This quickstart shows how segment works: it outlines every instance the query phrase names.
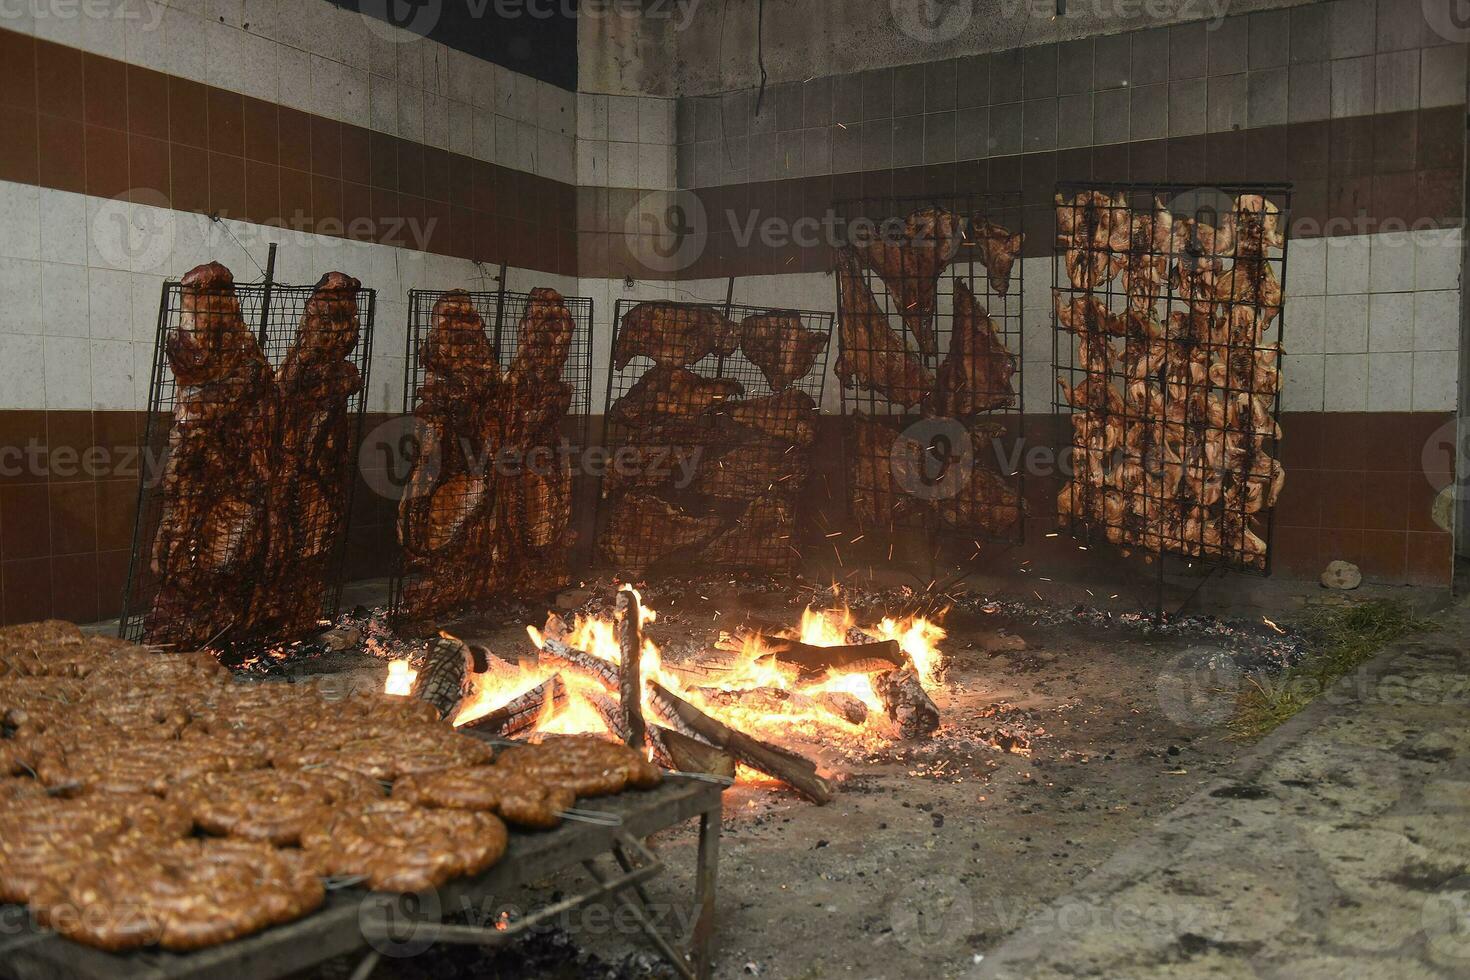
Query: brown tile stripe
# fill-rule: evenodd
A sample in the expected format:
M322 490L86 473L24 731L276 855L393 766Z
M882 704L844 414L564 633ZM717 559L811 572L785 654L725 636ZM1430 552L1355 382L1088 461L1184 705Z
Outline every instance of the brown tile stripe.
M1273 545L1275 574L1290 578L1313 578L1334 557L1356 562L1372 581L1440 586L1450 584L1452 537L1430 517L1437 493L1451 481L1449 457L1429 454L1430 465L1447 471L1426 472L1424 448L1436 431L1454 417L1447 413L1287 413L1283 417L1282 459L1289 476L1276 512ZM5 452L0 480L0 622L10 623L54 616L86 621L117 616L126 577L136 503L137 477L121 470L127 450L136 447L145 420L144 413L0 411L0 448L43 446L49 465L10 475L14 454ZM350 578L386 577L392 569L398 505L370 490L359 473L348 544L347 573ZM1023 550L1040 564L1079 560L1075 545L1047 537L1057 485L1053 479L1028 479L1028 543ZM816 464L836 499L816 501L833 526L843 522L840 419L828 416ZM1055 445L1062 420L1054 415L1027 415L1023 427L1031 444ZM108 463L89 475L70 472L92 446L107 452ZM368 415L369 429L390 416Z
M957 163L728 185L693 191L706 211L710 233L699 258L679 279L826 271L831 264L827 245L768 247L756 239L743 248L732 231L728 211L741 226L754 214L791 223L801 218L823 218L834 200L932 194L1021 193L1027 257L1049 255L1054 231L1052 197L1058 180L1202 183L1290 181L1294 186L1291 234L1296 237L1335 236L1458 224L1463 214L1463 106L1448 107L1266 127L1215 134L1060 150ZM637 205L638 190L578 188L578 237L582 276L662 278L638 263L623 232L625 215Z
M570 185L8 31L0 29L0 179L104 197L128 194L134 201L318 233L566 275L576 275L575 190ZM404 230L405 220L425 231L422 242Z

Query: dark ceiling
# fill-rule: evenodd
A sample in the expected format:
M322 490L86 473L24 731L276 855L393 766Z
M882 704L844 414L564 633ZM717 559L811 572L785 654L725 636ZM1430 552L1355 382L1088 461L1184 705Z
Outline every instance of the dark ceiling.
M343 8L355 10L425 35L441 43L574 92L577 84L577 28L575 12L578 0L328 0Z

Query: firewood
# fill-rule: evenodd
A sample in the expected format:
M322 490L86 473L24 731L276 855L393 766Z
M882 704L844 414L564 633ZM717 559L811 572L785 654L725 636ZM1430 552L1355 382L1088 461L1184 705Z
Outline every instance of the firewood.
M548 627L543 639L544 646L541 651L541 659L550 664L596 681L609 693L621 693L621 676L617 665L571 647L554 632L553 621L561 621L553 615L548 617ZM677 729L687 735L697 734L681 721L676 711L655 693L650 693L647 698L647 704L656 719L665 726Z
M684 725L733 757L739 762L788 784L799 793L815 803L824 804L832 800L832 787L817 774L815 763L797 754L760 741L723 724L667 690L656 682L649 681L651 689L673 709Z
M641 659L642 655L642 612L637 593L628 587L618 592L615 602L620 625L619 638L621 656L620 673L620 717L627 744L635 748L643 744L645 731L642 707Z
M551 718L567 702L567 692L565 684L560 674L555 675L483 716L477 718L462 726L462 730L487 733L509 738L514 737L535 727L541 720Z
M629 733L625 726L620 704L608 695L594 690L583 689L578 693L598 715L614 738L641 751L646 747L651 751L652 761L663 768L672 769L677 767L662 736L654 730L645 728L644 738L635 744L630 739Z
M659 737L667 749L678 771L690 773L701 773L733 780L736 776L737 762L731 755L703 741L657 725L652 725L649 730L650 735Z
M895 668L904 668L909 662L896 639L856 645L823 647L810 645L797 640L778 637L764 637L763 642L779 661L796 666L803 677L817 676L830 669L851 670L856 666L878 661Z
M770 714L800 713L812 710L816 706L810 697L778 687L761 687L729 690L718 688L706 687L693 690L710 705L721 707L737 707Z
M410 696L426 701L435 707L441 718L452 719L469 692L469 676L472 671L472 655L467 644L448 634L442 634L432 644L423 664L419 669L410 691Z
M884 706L886 715L898 725L904 738L916 738L928 736L938 728L940 721L939 711L923 688L915 674L909 670L895 670L875 676L873 685Z
M868 715L868 706L855 696L837 691L822 692L816 699L816 703L833 714L854 725L862 726L866 722Z

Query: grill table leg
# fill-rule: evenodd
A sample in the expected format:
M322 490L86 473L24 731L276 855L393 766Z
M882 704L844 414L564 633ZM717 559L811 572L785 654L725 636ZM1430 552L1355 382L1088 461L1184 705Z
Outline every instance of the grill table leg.
M722 809L715 808L701 814L695 900L697 915L688 944L696 978L706 980L710 976L711 962L711 945L714 926L719 846L722 827Z

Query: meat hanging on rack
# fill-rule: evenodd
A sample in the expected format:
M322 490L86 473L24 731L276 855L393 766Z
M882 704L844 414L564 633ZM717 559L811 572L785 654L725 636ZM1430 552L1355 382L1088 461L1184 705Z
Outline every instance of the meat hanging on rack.
M759 369L774 392L779 392L806 376L829 343L829 336L805 328L798 313L787 311L750 315L741 322L741 351Z
M531 290L527 308L520 322L517 336L518 347L510 368L511 375L538 381L558 381L570 354L572 338L575 332L575 322L561 295L551 288L538 287Z
M809 472L809 463L806 454L767 445L752 444L737 446L716 457L707 456L702 459L692 488L694 492L721 499L748 500L763 494L793 494L801 492Z
M893 474L893 459L900 434L893 426L858 411L852 418L851 443L852 490L851 497L853 516L861 527L891 529L895 521L906 514L911 499L901 493L895 482Z
M872 239L854 245L853 253L861 264L875 272L885 284L897 307L897 311L925 357L932 357L936 351L932 320L936 309L938 279L956 255L964 236L963 217L943 208L929 207L912 212L904 221L901 236L880 228Z
M650 370L611 407L609 414L609 422L632 428L655 424L670 418L691 419L704 413L728 399L743 394L743 386L731 379L707 378L686 369L660 365Z
M972 463L968 473L960 473L955 492L933 501L933 506L940 522L949 527L971 533L978 531L997 537L1012 528L1020 521L1024 510L1021 498L1007 478L994 469L994 464L1000 457L996 442L1004 436L1004 430L1000 425L978 424L969 427Z
M816 439L817 405L810 395L798 388L788 388L780 393L762 398L726 402L723 406L724 413L737 424L769 440L808 448Z
M350 403L363 387L362 375L350 358L359 341L361 329L358 304L361 282L343 273L331 272L322 277L309 297L294 341L276 375L280 434L272 490L267 560L251 613L252 624L266 633L295 636L309 631L320 617L325 590L331 577L328 563L339 546L346 521L344 483L349 478L354 448Z
M1173 216L1160 199L1155 199L1153 211L1133 213L1127 225L1126 252L1123 262L1123 283L1131 310L1140 313L1153 313L1161 290L1167 279L1173 239Z
M722 521L718 516L693 517L677 506L651 494L640 492L628 492L620 497L613 507L611 517L602 539L603 550L623 571L638 572L677 552L705 544L721 530Z
M1073 287L1082 290L1092 290L1101 286L1113 277L1121 266L1121 257L1114 251L1125 243L1129 221L1129 212L1123 196L1110 197L1102 191L1082 191L1067 200L1060 193L1055 196L1057 220L1057 245L1063 249L1066 272Z
M732 565L741 567L786 568L799 555L792 543L794 525L790 505L781 495L761 495L751 501L739 518L730 526L721 531L699 552L698 560L716 565Z
M953 329L948 353L938 369L933 408L938 414L962 417L1011 406L1015 403L1013 380L1016 369L1015 358L1005 345L984 307L978 303L966 283L958 281L954 284Z
M933 390L933 378L895 331L864 282L855 257L849 251L838 254L838 274L841 302L840 331L842 347L836 366L837 375L844 385L868 388L905 407L912 407L921 403Z
M991 289L997 296L1005 297L1008 292L1012 268L1023 247L1024 233L1011 233L1005 228L988 220L982 215L976 214L971 221L971 232L981 253L981 259L987 271L987 276Z
M161 486L161 514L151 550L150 569L160 585L144 621L144 635L153 643L195 650L235 629L248 629L252 602L264 560L278 414L277 394L271 365L242 316L232 274L223 265L213 262L192 269L181 281L181 318L165 339L165 355L178 387L169 438L169 452Z
M680 368L689 366L712 354L728 356L736 352L741 336L740 327L718 311L705 305L664 301L651 301L637 304L625 313L619 328L613 357L616 368L622 371L637 355L646 355L662 368Z

